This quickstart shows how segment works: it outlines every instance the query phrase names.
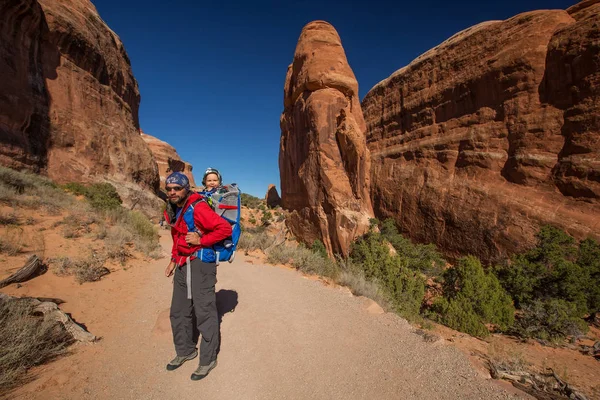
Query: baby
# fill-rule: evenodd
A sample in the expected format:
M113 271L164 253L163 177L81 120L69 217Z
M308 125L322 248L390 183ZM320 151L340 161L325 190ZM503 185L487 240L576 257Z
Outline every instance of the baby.
M222 188L222 177L218 170L210 167L205 171L202 181L204 188L203 193L205 197L207 202L210 206L214 208L213 200L212 199L212 195L216 193L219 188ZM223 241L224 248L229 248L234 244L229 238Z
M222 178L218 170L210 167L205 171L202 181L204 187L204 191L208 193L214 193L218 187L222 186Z

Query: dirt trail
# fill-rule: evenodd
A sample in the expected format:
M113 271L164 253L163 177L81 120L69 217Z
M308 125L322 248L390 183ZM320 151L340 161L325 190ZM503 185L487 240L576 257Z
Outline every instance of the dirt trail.
M197 359L172 372L165 371L165 365L174 355L168 316L172 280L164 277L165 259L124 271L110 280L89 285L97 294L97 303L96 313L103 313L104 317L96 317L88 329L104 338L98 344L79 346L73 354L37 370L37 379L10 395L18 399L180 399L201 397L207 399L494 399L520 398L473 369L463 354L443 342L425 343L403 319L391 314L375 314L368 311L362 298L353 297L346 289L328 287L313 279L308 279L294 271L283 268L250 264L239 258L232 264L219 265L217 286L219 307L225 313L222 319L222 344L217 367L203 381L193 382L188 378L196 367ZM163 236L163 246L169 246L170 238Z

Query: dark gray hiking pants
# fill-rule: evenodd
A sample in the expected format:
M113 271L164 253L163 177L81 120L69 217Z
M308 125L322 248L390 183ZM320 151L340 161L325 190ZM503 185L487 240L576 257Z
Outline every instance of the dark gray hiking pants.
M219 346L219 329L215 290L216 278L216 264L203 262L195 258L191 263L191 277L192 299L187 299L186 270L186 265L175 268L173 294L170 312L170 318L176 352L178 356L187 356L197 348L194 339L194 312L198 331L201 335L200 352L200 365L207 365L216 359L216 353Z

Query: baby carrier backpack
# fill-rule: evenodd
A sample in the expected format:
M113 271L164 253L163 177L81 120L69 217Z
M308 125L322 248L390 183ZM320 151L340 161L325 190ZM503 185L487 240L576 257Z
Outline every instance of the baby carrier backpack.
M211 249L203 249L199 250L197 255L203 262L215 262L224 261L233 262L241 233L240 219L241 209L241 192L236 183L219 186L216 190L212 191L198 192L219 216L226 220L232 227L232 235L224 240L213 245ZM189 231L196 231L192 217L191 221L186 220Z

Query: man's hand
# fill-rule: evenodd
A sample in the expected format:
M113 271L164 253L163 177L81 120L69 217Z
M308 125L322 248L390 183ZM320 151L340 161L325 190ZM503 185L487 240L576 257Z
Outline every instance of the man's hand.
M166 277L170 277L172 275L176 265L173 261L171 261L165 270L165 275Z
M198 232L188 232L185 237L186 243L188 243L190 245L199 245L201 240L201 234Z

